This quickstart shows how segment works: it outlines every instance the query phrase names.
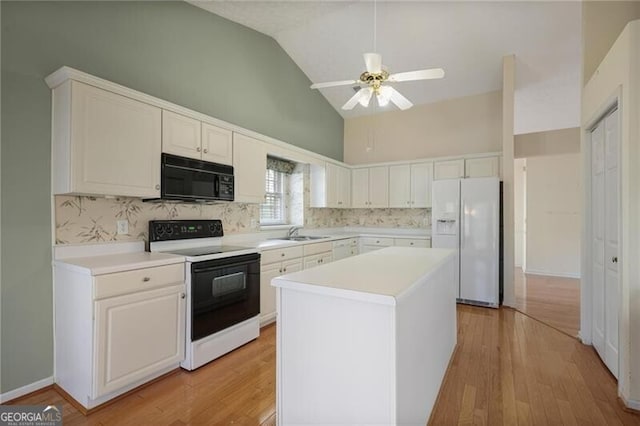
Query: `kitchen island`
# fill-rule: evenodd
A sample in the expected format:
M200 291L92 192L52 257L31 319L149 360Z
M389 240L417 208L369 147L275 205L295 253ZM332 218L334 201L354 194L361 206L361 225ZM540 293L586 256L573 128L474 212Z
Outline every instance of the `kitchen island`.
M426 424L430 414L456 343L456 307L454 281L454 251L445 249L391 247L276 278L271 282L277 289L277 416L279 425L302 424Z

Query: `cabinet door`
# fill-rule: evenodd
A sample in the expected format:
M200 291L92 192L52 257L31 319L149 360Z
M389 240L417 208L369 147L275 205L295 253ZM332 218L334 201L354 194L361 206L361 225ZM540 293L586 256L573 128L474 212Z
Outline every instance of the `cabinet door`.
M185 333L185 301L184 284L100 300L95 302L95 334L93 399L134 383L158 371L173 365L177 366L184 357Z
M326 207L335 208L339 207L340 197L339 193L340 191L339 187L340 179L340 167L334 164L330 163L326 163L326 172L325 176L326 182Z
M202 123L202 160L223 164L233 165L232 144L232 132L226 129L220 128L206 123Z
M266 150L263 142L234 132L233 137L233 158L235 189L235 197L234 201L238 202L253 203L261 203L264 201L266 185L265 181L266 177Z
M369 207L369 169L365 168L357 169L352 170L352 201L351 206L355 208L362 208Z
M425 248L429 247L429 241L426 239L418 239L400 238L396 238L395 241L395 246L402 247L420 247Z
M347 168L343 167L339 167L338 170L338 206L341 208L347 208L351 207L351 170Z
M384 208L389 207L389 169L386 165L381 167L375 167L369 168L369 207Z
M479 158L469 159L465 160L465 178L485 177L499 176L499 157L487 157L483 158Z
M287 273L285 274L301 271L303 268L303 263L302 259L298 258L300 259L295 259L288 261L282 262L282 273Z
M274 278L283 274L282 269L282 263L278 262L272 264L262 265L260 280L261 284L260 293L260 321L262 325L276 318L276 291L275 287L271 286L271 282Z
M464 178L464 159L458 159L460 160L439 161L434 163L434 180L449 179Z
M71 126L71 137L72 145L71 166L74 171L70 188L72 193L102 195L113 195L139 197L160 197L161 110L144 103L78 82L73 82L72 87Z
M424 208L431 207L431 191L433 176L433 163L420 163L411 165L411 207L418 208Z
M409 165L389 166L389 207L396 208L406 208L411 207L411 170Z
M304 266L304 270L309 269L320 265L322 260L322 255L320 254L316 254L318 255L306 256L303 258Z
M162 152L197 159L201 159L201 122L197 120L165 110L162 110Z

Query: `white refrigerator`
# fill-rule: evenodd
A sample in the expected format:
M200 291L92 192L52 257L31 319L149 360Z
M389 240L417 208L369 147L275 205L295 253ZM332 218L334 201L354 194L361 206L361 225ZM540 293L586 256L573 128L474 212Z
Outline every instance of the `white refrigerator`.
M433 182L432 193L432 248L451 248L457 250L457 272L456 279L458 291L457 296L459 302L485 306L498 307L500 302L499 298L500 212L500 186L499 179L495 177L439 180Z

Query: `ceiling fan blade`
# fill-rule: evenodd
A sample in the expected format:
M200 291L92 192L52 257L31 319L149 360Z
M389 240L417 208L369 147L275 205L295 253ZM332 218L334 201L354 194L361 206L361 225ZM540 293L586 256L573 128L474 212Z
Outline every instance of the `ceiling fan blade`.
M429 69L397 73L396 73L389 76L388 81L393 82L400 82L417 80L436 79L443 78L445 74L443 68L435 68Z
M364 102L365 98L368 105L368 100L371 96L371 92L366 88L360 90L353 95L342 107L343 110L349 110L353 109L356 105L358 103L363 99Z
M365 87L367 88L363 88L358 92L364 92L360 98L359 101L360 105L366 108L368 106L374 91L372 87Z
M402 110L410 109L413 105L408 99L401 94L394 88L391 87L390 96L390 101L394 103L396 106Z
M381 73L382 69L382 59L380 54L376 53L364 53L364 59L365 63L367 72L371 74L377 74Z
M320 83L316 83L311 85L310 88L313 89L317 89L331 87L348 85L355 84L359 83L359 80L342 80L344 81L339 81Z

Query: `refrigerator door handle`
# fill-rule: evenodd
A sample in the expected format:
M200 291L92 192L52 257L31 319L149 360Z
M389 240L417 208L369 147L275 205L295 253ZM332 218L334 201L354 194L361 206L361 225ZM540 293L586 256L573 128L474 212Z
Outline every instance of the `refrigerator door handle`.
M465 215L465 201L463 200L461 201L460 220L460 227L459 231L460 235L460 249L464 248L464 231L465 219L464 221Z

